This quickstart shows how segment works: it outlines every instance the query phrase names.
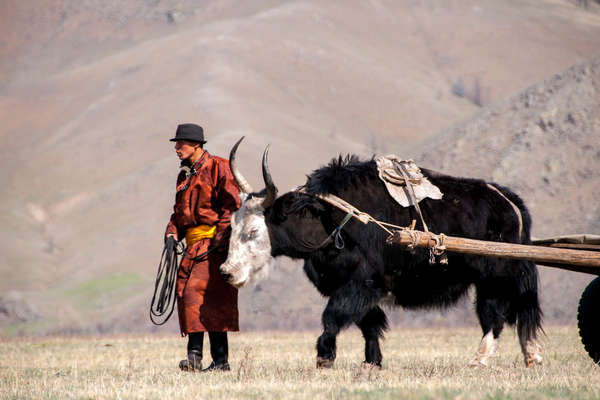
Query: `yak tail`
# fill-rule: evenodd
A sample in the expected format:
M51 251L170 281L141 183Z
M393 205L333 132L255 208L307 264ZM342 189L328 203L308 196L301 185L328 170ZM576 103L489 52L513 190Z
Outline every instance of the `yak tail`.
M540 305L538 295L538 273L536 265L530 261L521 261L521 268L525 269L524 273L521 277L519 287L519 294L514 301L513 308L515 312L517 321L517 332L522 344L532 339L536 339L538 330L543 333L542 323L543 315Z
M536 339L538 331L544 333L542 326L543 314L540 306L538 294L538 272L537 267L532 261L521 261L519 263L523 273L519 277L519 294L515 300L513 306L514 316L516 317L517 331L520 339L522 343L530 339ZM509 189L497 184L492 184L518 208L521 214L523 226L521 241L522 244L531 244L530 234L531 230L531 216L526 206L521 198Z

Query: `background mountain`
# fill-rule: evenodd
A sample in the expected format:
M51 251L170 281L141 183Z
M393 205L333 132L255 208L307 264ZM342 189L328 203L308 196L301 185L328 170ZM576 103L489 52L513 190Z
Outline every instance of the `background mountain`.
M564 0L516 1L351 1L337 2L260 0L241 3L227 0L189 1L7 0L0 5L0 179L0 319L4 335L61 332L149 331L147 310L162 244L162 234L171 211L178 163L168 139L179 122L198 122L205 127L211 153L226 156L237 137L248 137L239 152L241 168L254 187L261 187L259 159L265 145L270 142L272 172L281 191L302 184L305 175L340 153L356 153L366 158L376 153L393 153L447 173L491 179L515 189L531 207L535 236L600 231L598 201L600 150L599 88L600 16L597 5ZM324 302L303 276L299 264L283 259L265 282L241 291L242 329L297 329L318 327ZM541 268L543 302L548 322L572 323L576 302L589 276ZM392 321L406 325L475 323L467 300L459 310L447 313L390 312ZM175 320L166 329L177 330Z

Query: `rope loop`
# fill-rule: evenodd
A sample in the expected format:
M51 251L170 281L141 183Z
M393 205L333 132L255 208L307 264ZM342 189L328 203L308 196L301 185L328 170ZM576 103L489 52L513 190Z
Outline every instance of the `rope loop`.
M340 250L344 248L345 247L345 243L342 236L340 231L337 231L334 237L334 244L336 248L336 249Z
M409 227L404 227L406 228L402 228L402 230L408 233L410 237L411 243L406 247L412 252L410 253L414 253L422 236L420 232L414 230Z
M440 264L448 264L448 260L447 258L445 242L446 235L442 233L438 235L432 235L431 240L433 241L433 245L429 244L430 253L429 262L431 266L436 263L435 259L438 255Z
M341 235L341 231L345 225L354 215L355 214L351 211L347 213L347 214L339 226L334 230L330 236L334 238L334 244L336 248L336 249L340 250L344 248L345 247L345 243L342 236Z
M172 237L168 237L165 243L159 264L155 284L154 291L150 307L150 318L153 324L158 325L162 325L167 322L173 312L176 301L175 290L175 286L177 271L179 263L179 257L184 253L185 249L182 242L178 242Z

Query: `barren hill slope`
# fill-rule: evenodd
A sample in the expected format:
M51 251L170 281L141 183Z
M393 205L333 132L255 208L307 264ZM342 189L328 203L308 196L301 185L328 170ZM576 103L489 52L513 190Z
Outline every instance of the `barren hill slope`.
M1 19L0 148L0 269L2 273L0 318L6 334L63 331L150 329L146 312L162 242L162 234L172 203L177 161L167 141L178 122L197 121L206 127L209 151L226 156L235 138L248 135L240 154L241 167L254 186L259 187L259 156L267 142L272 144L271 161L275 178L282 191L302 183L304 175L339 153L353 152L365 156L378 152L414 157L410 145L533 83L600 53L600 18L596 10L586 11L565 0L451 1L430 0L422 2L362 1L335 2L262 0L248 4L226 0L163 2L141 1L115 2L51 0L35 2L3 1ZM242 291L242 328L284 327L288 329L318 325L321 300L298 269L286 263L261 286ZM492 140L507 141L500 128Z
M577 65L542 81L479 112L466 122L458 124L416 146L410 152L421 165L456 175L485 178L510 187L524 199L529 208L533 221L532 234L539 238L578 233L600 233L600 203L598 199L600 192L600 57L590 62ZM583 289L593 276L541 267L543 308L551 321L555 318L575 318L576 304Z

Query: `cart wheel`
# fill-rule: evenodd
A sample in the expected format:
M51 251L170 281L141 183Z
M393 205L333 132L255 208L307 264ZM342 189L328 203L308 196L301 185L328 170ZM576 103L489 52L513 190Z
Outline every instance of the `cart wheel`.
M600 318L598 318L600 311L600 277L593 280L586 288L583 293L580 300L578 310L578 324L580 336L586 350L595 363L600 363Z

